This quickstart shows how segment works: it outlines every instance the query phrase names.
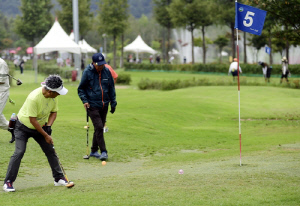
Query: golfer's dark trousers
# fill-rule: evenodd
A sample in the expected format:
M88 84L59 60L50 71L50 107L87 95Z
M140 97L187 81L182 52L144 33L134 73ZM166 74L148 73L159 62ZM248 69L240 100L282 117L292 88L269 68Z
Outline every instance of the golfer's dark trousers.
M5 181L9 180L13 183L15 181L19 170L20 164L26 150L27 143L29 138L32 137L38 143L48 159L48 161L52 170L53 177L55 178L59 178L64 177L64 176L61 169L59 165L58 157L56 155L52 145L48 144L45 139L37 130L31 129L22 124L18 121L17 120L14 133L15 135L15 151L11 157L8 167L6 176ZM38 156L35 161L39 161L40 156L39 158Z
M105 123L108 110L108 107L104 107L103 109L99 109L90 107L88 110L88 113L93 123L94 129L93 141L91 149L92 152L94 152L98 151L99 148L101 152L107 152L103 132L104 125Z

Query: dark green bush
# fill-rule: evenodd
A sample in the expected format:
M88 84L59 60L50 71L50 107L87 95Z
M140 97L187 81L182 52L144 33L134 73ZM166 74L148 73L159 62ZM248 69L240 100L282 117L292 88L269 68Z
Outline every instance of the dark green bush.
M119 84L130 85L131 80L131 76L129 74L121 73L119 75L118 73L117 83Z
M159 64L145 64L125 63L124 66L125 70L145 70L147 71L151 70L172 71L176 71L197 72L203 72L224 73L228 73L229 65L230 64L218 64L214 63L208 64L163 64L165 63ZM262 69L260 65L256 64L245 64L241 63L240 65L244 74L262 74ZM300 75L300 65L289 65L289 69L292 75ZM281 65L275 64L277 65L272 65L273 71L272 69L272 74L280 75L281 73Z

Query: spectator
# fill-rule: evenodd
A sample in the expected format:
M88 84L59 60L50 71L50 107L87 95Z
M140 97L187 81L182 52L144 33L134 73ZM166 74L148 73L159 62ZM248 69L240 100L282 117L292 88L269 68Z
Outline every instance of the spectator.
M159 54L156 58L156 63L159 64L160 62L160 58Z
M23 74L24 66L25 62L23 58L21 58L21 60L19 64L20 69L20 73Z
M288 83L289 82L288 79L289 74L290 76L290 71L288 69L288 61L286 57L283 57L282 60L282 73L280 81L281 84L283 80L284 77Z
M149 61L152 65L153 61L153 57L154 56L150 55L149 60Z
M56 61L57 61L57 63L58 67L62 67L63 65L63 59L60 57L58 57Z
M262 69L265 80L265 82L270 82L270 79L272 67L269 67L269 65L267 63L259 61L258 64L262 66Z
M233 77L233 81L235 81L235 76L238 76L238 69L237 71L238 67L237 69L238 65L237 58L234 58L234 60L230 65L228 73L228 75L231 73ZM242 73L241 67L239 65L239 72Z
M174 56L171 56L169 60L169 63L172 64L173 59L174 61Z
M66 66L70 67L71 66L71 62L70 58L67 58L66 61Z
M14 61L15 68L17 68L19 64L19 62L18 58L15 58Z

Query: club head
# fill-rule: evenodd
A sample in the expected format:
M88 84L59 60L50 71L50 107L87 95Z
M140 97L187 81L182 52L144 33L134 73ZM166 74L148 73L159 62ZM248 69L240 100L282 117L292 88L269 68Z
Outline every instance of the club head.
M66 185L67 188L71 188L76 185L72 182L70 182Z
M84 155L83 158L84 159L89 159L89 156L88 155Z
M16 82L16 83L18 86L22 84L22 82L19 78Z

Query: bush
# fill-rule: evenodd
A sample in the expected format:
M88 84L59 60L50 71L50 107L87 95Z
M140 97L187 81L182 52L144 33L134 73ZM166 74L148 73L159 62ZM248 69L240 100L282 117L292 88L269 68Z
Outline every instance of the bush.
M131 80L131 76L129 74L121 73L119 75L118 73L117 83L119 84L130 85Z
M124 65L125 71L132 70L144 70L148 71L150 70L171 71L177 71L198 72L203 72L224 73L228 73L229 65L230 64L219 64L215 63L207 64L163 64L165 63L159 64L146 64L124 63ZM242 67L243 74L262 74L262 69L260 65L256 64L246 64L240 63L241 69ZM289 69L292 75L300 75L300 65L289 65ZM278 65L272 65L272 74L280 75L281 73L281 65L276 64Z
M158 90L173 90L183 88L198 86L226 86L235 85L238 83L234 82L221 80L212 81L208 81L210 80L206 78L200 79L195 79L195 78L188 80L172 80L168 81L164 80L160 81L156 80L151 80L147 78L145 79L141 79L141 80L138 84L139 89L144 90L149 90L153 89ZM289 88L300 89L300 80L296 79L292 81L287 83L281 84L268 84L269 86L282 87ZM240 80L240 85L251 86L266 86L266 84L265 83L253 82L249 82L247 81L247 77L241 77Z

